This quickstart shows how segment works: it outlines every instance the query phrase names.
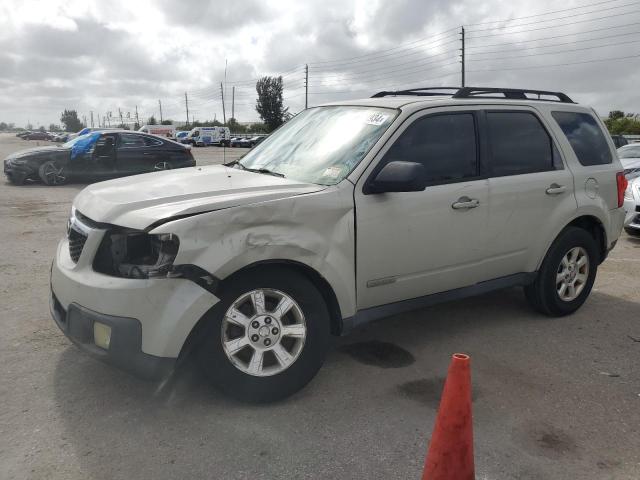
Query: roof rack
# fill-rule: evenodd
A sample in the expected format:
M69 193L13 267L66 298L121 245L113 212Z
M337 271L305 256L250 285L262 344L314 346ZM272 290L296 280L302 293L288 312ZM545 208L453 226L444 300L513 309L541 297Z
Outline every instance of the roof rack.
M435 96L450 95L454 98L470 98L477 97L481 98L500 99L553 101L561 103L575 103L572 99L562 92L557 92L538 90L506 88L476 87L428 87L397 91L383 91L377 93L370 98L376 98L388 96L404 95L411 96ZM443 90L455 90L455 92L443 92ZM544 97L555 97L557 100L549 98L541 98Z
M428 87L424 88L418 88L406 90L392 91L382 91L375 94L370 98L378 98L388 96L404 95L411 96L441 96L452 95L459 90L460 90L460 87ZM443 90L454 90L455 92L443 92Z

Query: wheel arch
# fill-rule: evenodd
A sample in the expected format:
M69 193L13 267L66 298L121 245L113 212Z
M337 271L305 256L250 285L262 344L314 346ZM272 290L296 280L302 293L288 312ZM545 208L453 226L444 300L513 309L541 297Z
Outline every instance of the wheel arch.
M592 215L582 215L572 220L565 228L572 226L575 227L581 228L589 232L596 242L600 256L598 260L599 264L603 262L606 257L607 251L607 236L606 231L600 219Z
M342 315L339 303L336 295L330 284L321 274L311 267L303 263L291 260L279 259L269 259L249 264L220 280L216 288L216 293L224 291L226 285L236 277L257 268L268 268L281 269L295 271L303 275L312 282L321 294L328 308L330 319L331 334L336 336L340 335L343 329ZM178 358L182 359L195 347L201 335L205 330L206 322L216 307L217 303L203 315L194 326L189 333L182 347Z

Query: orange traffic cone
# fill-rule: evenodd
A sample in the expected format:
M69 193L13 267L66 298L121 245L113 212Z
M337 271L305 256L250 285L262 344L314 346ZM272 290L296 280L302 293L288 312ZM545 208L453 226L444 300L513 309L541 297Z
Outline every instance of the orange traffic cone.
M471 480L475 478L474 469L471 392L470 357L464 354L454 354L450 365L426 459L422 480Z

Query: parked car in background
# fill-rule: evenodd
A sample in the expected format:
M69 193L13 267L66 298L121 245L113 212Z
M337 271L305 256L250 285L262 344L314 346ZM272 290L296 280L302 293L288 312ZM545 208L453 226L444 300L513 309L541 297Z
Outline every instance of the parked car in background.
M242 139L242 137L232 137L229 142L229 146L232 147L237 147L241 146L239 144Z
M21 138L23 138L33 132L29 131L23 131L21 132L16 133L16 137Z
M189 133L189 131L177 131L175 140L179 142L180 143L187 144L189 143L186 139Z
M11 183L20 185L28 181L40 181L48 185L60 185L73 180L94 181L148 172L195 166L195 162L189 147L170 140L151 135L128 131L109 131L92 132L75 138L61 146L48 146L19 151L8 156L4 161L4 172Z
M629 143L627 139L624 136L620 135L611 135L611 137L617 149Z
M252 148L261 143L266 138L268 137L264 136L254 136L249 140L251 148Z
M175 125L143 125L138 131L159 136L174 139L176 138L176 129Z
M624 174L628 179L637 177L640 172L640 143L631 143L617 149L617 153L624 169Z
M574 314L589 297L599 266L616 243L623 227L626 180L605 126L590 108L578 105L563 93L511 89L463 88L433 96L439 89L383 92L363 100L353 100L305 109L235 163L109 181L87 187L74 198L67 237L59 243L51 271L50 313L59 328L87 353L142 376L165 379L173 373L178 358L190 352L216 387L245 401L260 402L278 400L300 390L319 371L330 345L330 334L339 335L380 318L437 303L509 287L522 286L531 307L550 317Z
M47 132L37 131L33 131L35 132L31 132L26 135L21 138L23 138L27 140L49 140L49 135Z
M628 186L625 192L624 203L626 214L624 225L625 231L630 235L640 237L640 172L630 179Z

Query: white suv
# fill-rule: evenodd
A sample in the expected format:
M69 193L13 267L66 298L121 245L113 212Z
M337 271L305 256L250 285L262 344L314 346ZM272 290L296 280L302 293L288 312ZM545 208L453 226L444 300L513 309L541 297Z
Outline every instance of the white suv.
M331 104L304 110L236 163L152 173L95 184L84 189L74 201L67 238L60 242L51 275L51 310L56 323L73 342L106 361L146 377L161 377L173 369L178 359L193 351L209 378L224 391L248 401L268 401L290 395L308 383L323 363L331 334L342 335L359 325L400 312L505 287L522 286L531 305L546 315L560 316L572 313L584 303L592 287L598 266L615 244L623 226L625 179L613 144L597 114L560 93L510 89L466 88L381 92L372 98Z

